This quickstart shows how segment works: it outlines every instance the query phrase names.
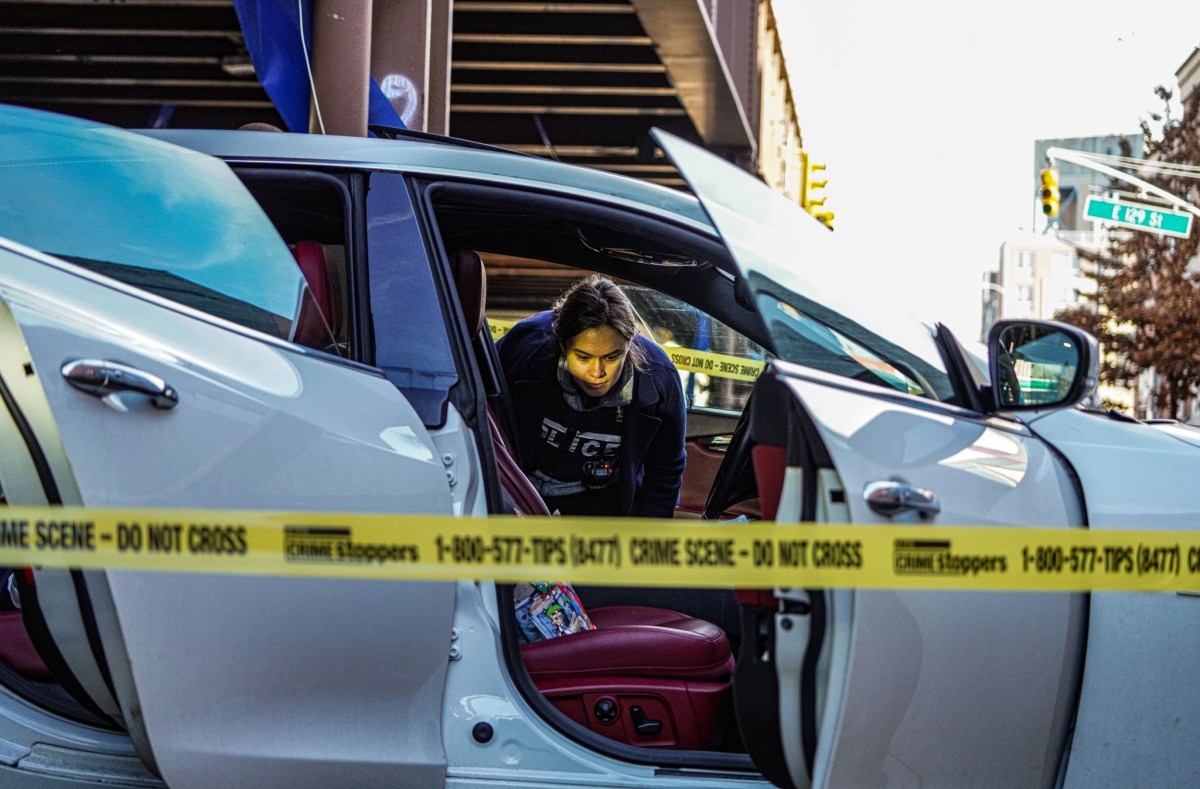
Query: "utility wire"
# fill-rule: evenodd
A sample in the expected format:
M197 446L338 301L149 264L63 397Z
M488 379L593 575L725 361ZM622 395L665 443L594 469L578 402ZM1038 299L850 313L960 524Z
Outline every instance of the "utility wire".
M1200 166L1114 155L1097 154L1081 151L1074 151L1077 155L1102 164L1106 164L1112 167L1167 174L1187 178L1200 178Z
M322 136L326 133L321 113L310 61L304 33L304 17L302 0L297 0L299 29L303 53L308 76L313 105L320 130Z

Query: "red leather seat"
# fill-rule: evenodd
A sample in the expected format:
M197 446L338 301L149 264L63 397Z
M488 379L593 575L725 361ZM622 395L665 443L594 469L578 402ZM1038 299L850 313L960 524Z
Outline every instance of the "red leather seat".
M23 621L21 612L17 610L0 612L0 661L25 678L40 681L52 680L52 675L40 658L29 636Z
M733 657L726 633L712 623L669 610L638 606L607 606L589 610L589 616L598 629L521 646L527 670L542 694L567 716L598 733L629 744L702 750L719 745L725 732L724 723L731 715Z
M292 340L298 344L328 351L333 343L331 333L333 310L325 250L321 244L315 241L301 240L291 246L291 251L307 283L312 300L303 302L292 331Z
M670 610L641 606L607 606L591 610L589 617L597 629L576 634L569 638L553 639L525 645L522 650L527 669L535 680L619 675L632 677L712 680L727 676L734 666L726 634L712 623ZM623 648L618 650L602 648L618 637Z
M507 439L489 405L487 414L502 487L512 500L517 515L547 516L551 514L537 490L519 467L507 443Z
M324 247L316 241L302 240L295 243L292 247L293 255L323 316L330 322L332 313L328 283Z
M616 740L636 745L698 749L715 747L724 737L724 722L731 717L733 654L726 634L715 624L670 610L639 606L609 606L587 610L597 629L523 645L521 651L527 671L542 694L567 716L596 732ZM520 514L549 515L547 507L510 452L510 444L490 407L488 417L501 483ZM469 330L474 337L485 329L486 279L482 262L473 251L461 251L452 258L453 273Z

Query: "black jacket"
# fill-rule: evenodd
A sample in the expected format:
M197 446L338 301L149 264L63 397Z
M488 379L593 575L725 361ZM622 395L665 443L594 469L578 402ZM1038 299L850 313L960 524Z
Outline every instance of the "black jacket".
M673 517L685 463L685 432L686 410L678 372L660 347L639 335L634 340L641 348L647 361L647 371L635 371L632 403L623 422L619 483L621 514L642 517ZM501 363L507 380L514 414L516 435L512 437L522 469L530 474L543 418L547 411L550 396L559 396L557 373L560 350L552 329L553 313L545 311L519 322L497 344Z

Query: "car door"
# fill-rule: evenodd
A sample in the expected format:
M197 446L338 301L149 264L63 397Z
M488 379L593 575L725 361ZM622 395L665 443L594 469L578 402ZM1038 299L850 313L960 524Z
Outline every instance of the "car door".
M786 443L777 521L1082 526L1083 512L1068 466L1023 426L953 406L954 387L927 335L925 353L909 353L907 344L874 335L863 321L835 308L796 272L837 283L826 269L838 263L827 229L732 166L670 135L658 134L658 140L697 194L729 247L782 359L800 360L805 366L774 363L760 380L749 408L763 446ZM1078 688L1084 608L1082 595L870 590L776 590L781 602L766 620L768 650L760 658L774 674L773 727L747 720L749 705L741 705L743 732L756 725L752 754L772 779L791 786L992 785L1050 786L1055 782ZM877 485L896 495L921 490L936 498L941 511L899 510L890 515L872 507L868 495Z
M11 183L22 182L22 196L0 187L0 237L0 257L0 386L8 418L0 423L9 440L0 456L0 481L10 504L82 504L86 506L389 512L449 514L452 508L446 470L425 427L402 393L378 370L288 342L305 316L306 287L286 247L227 166L208 157L103 127L38 116L0 119L15 126ZM355 785L424 786L441 784L446 771L439 722L454 602L454 584L98 571L37 571L24 611L41 653L67 690L95 715L127 730L141 759L172 786L257 785L329 786L353 774ZM50 218L38 204L41 188L54 190L63 217L87 220L80 229ZM179 534L175 539L221 538L217 531Z
M352 764L381 783L438 781L445 762L436 728L446 665L453 600L453 585L121 572L37 571L36 586L45 621L73 677L101 711L125 725L171 786L223 783L330 783ZM60 444L71 476L52 479L64 502L100 506L450 513L445 472L416 414L383 376L254 338L8 249L0 253L0 296L22 333L28 361L42 389L12 404L24 413L48 409L57 435L42 436L42 445ZM178 396L178 404L165 410L135 391L86 392L72 386L62 370L73 363L164 381ZM4 488L13 504L38 500L5 475Z

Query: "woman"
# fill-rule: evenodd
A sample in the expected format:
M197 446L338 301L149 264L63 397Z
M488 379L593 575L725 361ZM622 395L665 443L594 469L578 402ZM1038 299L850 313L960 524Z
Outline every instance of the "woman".
M500 359L509 387L515 415L515 440L521 465L552 511L568 515L627 515L645 517L673 517L685 461L685 408L678 374L663 350L638 334L635 317L626 294L609 279L594 275L573 285L551 309L517 323L498 343Z

